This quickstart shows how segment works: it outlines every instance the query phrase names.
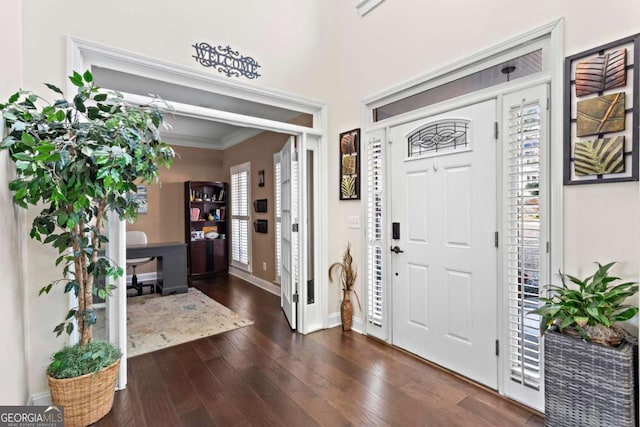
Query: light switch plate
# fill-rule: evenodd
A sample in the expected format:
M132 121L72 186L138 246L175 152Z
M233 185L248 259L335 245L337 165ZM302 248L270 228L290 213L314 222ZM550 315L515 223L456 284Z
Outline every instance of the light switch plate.
M360 217L358 216L349 216L348 219L348 228L353 229L359 229L360 227Z

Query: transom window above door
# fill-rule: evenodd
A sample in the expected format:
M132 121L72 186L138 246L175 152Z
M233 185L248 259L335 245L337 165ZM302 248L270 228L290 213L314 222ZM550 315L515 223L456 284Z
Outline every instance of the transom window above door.
M437 83L433 86L405 97L385 104L373 109L373 123L386 119L461 96L537 73L543 71L543 49L540 48L481 70L447 82Z

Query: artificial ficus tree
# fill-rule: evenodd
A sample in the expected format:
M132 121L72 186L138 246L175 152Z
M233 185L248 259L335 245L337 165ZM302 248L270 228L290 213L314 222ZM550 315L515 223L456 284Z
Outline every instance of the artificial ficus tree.
M44 207L32 222L30 236L59 250L55 265L62 265L63 277L48 284L40 290L40 294L50 292L53 286L64 284L64 293L74 292L79 303L54 330L58 335L65 331L70 334L74 327L73 318L77 320L81 346L92 341L92 325L97 321L92 297L106 298L114 288L99 277L116 279L124 274L121 268L99 253L101 245L107 242L104 225L106 213L115 210L121 219L133 220L137 215L136 183L149 183L158 180L159 166L170 167L174 156L174 150L160 140L159 128L163 123L163 113L155 104L136 106L127 104L119 92L102 89L93 84L93 75L88 71L81 75L75 71L69 78L78 91L71 100L65 99L63 92L55 85L45 84L59 97L52 103L29 91L20 91L11 96L7 104L0 104L7 131L0 148L8 150L16 166L16 178L9 183L15 203L25 208L29 206Z

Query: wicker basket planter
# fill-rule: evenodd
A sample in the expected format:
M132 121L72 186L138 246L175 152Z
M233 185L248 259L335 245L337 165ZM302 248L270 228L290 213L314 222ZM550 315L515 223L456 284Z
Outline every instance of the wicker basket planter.
M57 379L47 376L53 405L64 405L64 427L83 427L96 422L110 412L113 402L120 359L113 364L97 372L74 378L62 379Z
M631 427L636 426L637 393L635 389L637 362L637 344L624 341L619 347L614 348L588 342L553 331L549 331L544 335L545 401L545 425L551 427L602 426Z

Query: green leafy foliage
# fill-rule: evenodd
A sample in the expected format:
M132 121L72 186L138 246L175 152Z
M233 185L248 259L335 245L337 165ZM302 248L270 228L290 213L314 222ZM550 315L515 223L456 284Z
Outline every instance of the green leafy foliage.
M71 101L65 99L62 90L51 84L45 84L58 98L52 104L28 91L20 91L11 96L6 104L0 104L0 112L9 132L0 144L0 149L7 149L16 166L16 177L9 185L15 203L23 207L36 206L42 209L33 221L30 232L31 237L57 249L60 255L55 261L55 266L62 265L63 278L45 285L39 293L49 293L54 285L64 284L64 292L74 292L78 299L78 308L53 330L58 334L73 331L73 319L77 320L82 345L91 341L91 327L96 318L92 305L94 294L105 298L113 289L108 279L117 279L124 271L108 259L100 256L100 246L108 241L103 227L106 212L115 211L121 219L132 221L137 216L138 202L135 197L136 183L150 183L158 180L159 166L171 166L174 155L172 148L160 140L159 128L163 122L163 113L156 105L134 106L126 103L121 93L97 88L90 72L81 73L75 72L69 78L77 90ZM98 280L102 276L108 280Z
M48 373L54 378L60 379L76 377L91 373L96 372L113 364L120 358L121 352L114 346L106 341L94 340L88 344L83 346L77 345L64 347L62 350L54 354L48 369Z
M542 316L541 332L545 332L550 326L557 325L560 330L569 329L575 329L583 339L588 340L592 338L587 331L589 327L602 326L611 329L614 323L631 319L638 313L638 306L624 304L625 300L638 292L637 282L627 282L615 285L613 284L621 278L609 276L609 271L615 262L603 265L597 262L598 268L594 274L582 280L567 274L561 274L562 287L551 286L552 296L545 298L540 298L544 305L531 312ZM567 286L566 279L573 283L573 286Z

